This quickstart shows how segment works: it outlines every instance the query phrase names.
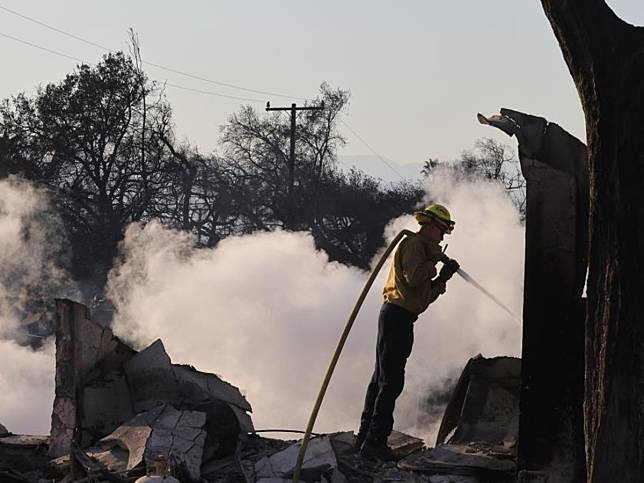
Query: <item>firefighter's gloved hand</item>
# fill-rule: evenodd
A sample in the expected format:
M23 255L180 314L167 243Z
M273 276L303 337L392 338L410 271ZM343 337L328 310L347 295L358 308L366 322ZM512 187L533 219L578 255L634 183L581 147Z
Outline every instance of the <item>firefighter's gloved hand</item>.
M439 276L440 279L445 282L452 278L452 276L459 270L460 266L456 260L452 259L448 259L443 265L440 271Z

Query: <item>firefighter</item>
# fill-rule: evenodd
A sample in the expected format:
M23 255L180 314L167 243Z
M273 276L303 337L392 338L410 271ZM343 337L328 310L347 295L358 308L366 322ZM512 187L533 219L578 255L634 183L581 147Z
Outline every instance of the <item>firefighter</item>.
M445 291L447 282L459 268L459 264L443 254L439 244L445 234L451 234L455 224L446 208L438 204L433 204L414 214L421 227L415 235L406 237L397 248L383 292L384 300L379 316L375 368L367 390L359 431L356 438L355 446L362 456L383 461L395 460L386 442L393 427L393 415L396 398L401 394L404 384L404 374L406 362L411 352L413 343L413 325L419 315ZM438 260L444 263L438 275L436 268Z

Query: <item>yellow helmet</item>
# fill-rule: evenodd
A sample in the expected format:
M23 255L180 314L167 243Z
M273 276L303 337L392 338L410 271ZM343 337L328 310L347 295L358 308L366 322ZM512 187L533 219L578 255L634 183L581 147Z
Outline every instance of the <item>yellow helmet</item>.
M440 226L446 234L450 234L454 227L455 223L451 218L451 216L447 208L439 204L430 204L422 211L415 212L415 218L421 225L425 223L434 222Z

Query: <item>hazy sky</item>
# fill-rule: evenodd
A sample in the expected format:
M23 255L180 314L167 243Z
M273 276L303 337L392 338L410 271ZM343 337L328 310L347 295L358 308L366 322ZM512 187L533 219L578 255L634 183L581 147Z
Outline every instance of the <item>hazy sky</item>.
M143 59L224 83L305 98L314 97L322 81L351 90L352 96L346 120L378 153L400 163L421 162L429 157L453 158L483 135L510 142L501 132L477 124L475 113L493 114L502 106L548 117L584 140L583 118L578 97L539 0L385 1L216 0L186 1L34 1L0 0L0 5L96 43L116 49L126 49L127 28L132 27L140 34ZM77 62L30 47L0 36L0 98L22 91L32 93L37 85L58 80L73 69ZM173 107L178 134L206 152L215 148L219 127L242 101L195 93L167 86L167 95ZM0 9L0 32L95 63L104 51L47 29ZM226 88L148 67L148 74L154 79L197 89L256 99L252 104L260 110L269 98L274 106L302 101ZM607 2L624 18L634 23L644 23L644 8L638 0L612 0ZM369 149L345 129L349 144L340 154L369 154Z

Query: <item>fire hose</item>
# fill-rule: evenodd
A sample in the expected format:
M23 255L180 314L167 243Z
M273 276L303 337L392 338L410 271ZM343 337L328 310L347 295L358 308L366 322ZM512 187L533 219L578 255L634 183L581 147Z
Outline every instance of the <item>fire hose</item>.
M325 375L307 425L302 441L292 479L293 483L299 483L299 479L307 448L313 429L318 414L332 376L351 329L365 298L384 263L390 254L404 236L415 235L414 232L405 229L396 235L384 252L373 269L360 294L355 304L342 333ZM512 316L516 320L521 320L489 292L480 285L466 272L459 268L457 272L464 280L480 290ZM447 256L443 254L443 262L449 260Z

